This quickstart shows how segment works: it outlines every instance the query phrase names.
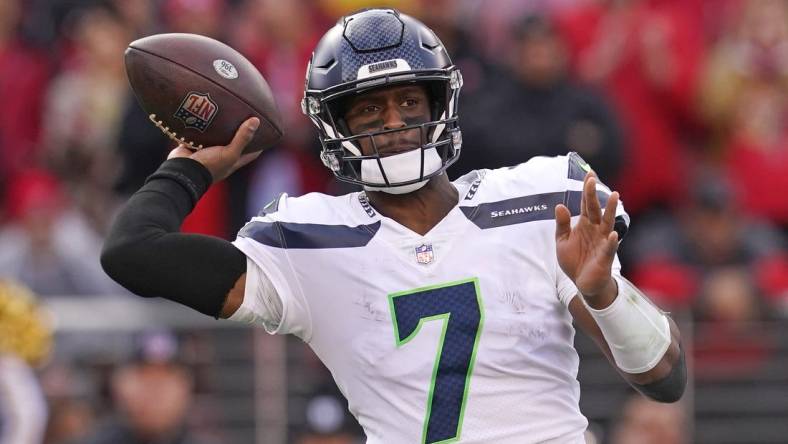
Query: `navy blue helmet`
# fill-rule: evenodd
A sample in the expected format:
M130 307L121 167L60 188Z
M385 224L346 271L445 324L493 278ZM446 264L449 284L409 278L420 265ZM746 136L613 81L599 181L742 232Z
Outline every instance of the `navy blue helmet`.
M439 39L427 26L412 17L392 9L367 9L344 17L322 37L313 54L307 69L302 111L317 125L322 146L321 159L339 180L375 188L387 188L426 182L430 177L440 174L459 157L462 139L457 115L459 91L462 85L462 77ZM352 136L344 119L344 104L353 96L381 87L418 83L426 85L430 100L431 120L425 123ZM374 143L376 135L398 131L413 131L417 129L421 134L420 165L416 174L403 181L396 181L388 174ZM370 163L381 171L374 182L362 177L362 169L369 171ZM361 152L359 140L366 137L372 141L374 153L365 155Z

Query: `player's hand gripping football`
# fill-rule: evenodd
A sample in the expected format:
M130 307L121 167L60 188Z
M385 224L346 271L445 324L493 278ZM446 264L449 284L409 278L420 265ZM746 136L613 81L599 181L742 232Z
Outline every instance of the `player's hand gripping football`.
M260 124L260 120L255 117L246 120L238 128L231 142L225 146L216 146L203 148L197 151L192 151L184 145L180 145L171 151L167 158L189 157L201 163L211 172L214 183L224 179L243 166L254 160L262 152L258 151L243 155L244 147L251 141Z
M609 197L603 215L599 199L596 194L596 176L590 172L585 176L581 202L581 213L577 223L573 228L570 223L570 211L565 205L557 205L555 209L556 223L556 252L559 265L569 278L574 282L581 294L592 307L601 308L607 305L617 293L617 285L612 277L611 270L618 244L618 234L614 230L615 214L620 195L615 191Z

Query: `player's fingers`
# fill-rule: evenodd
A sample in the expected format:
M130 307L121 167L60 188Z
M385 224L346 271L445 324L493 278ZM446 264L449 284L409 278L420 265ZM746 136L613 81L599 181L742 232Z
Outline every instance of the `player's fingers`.
M571 232L571 216L570 212L566 206L560 204L555 207L556 233L556 239L563 239L569 236Z
M618 247L618 234L616 231L612 231L607 237L605 246L604 247L606 256L612 259L615 255L617 251Z
M584 184L583 199L586 203L586 207L587 215L591 223L598 224L601 222L601 208L600 203L596 194L596 180L594 176L589 173Z
M605 207L605 211L602 218L602 226L606 233L612 231L614 226L615 220L615 215L619 198L619 192L613 192L609 197Z
M190 157L193 153L193 151L189 149L184 144L180 144L175 148L168 154L167 159L177 158L182 157Z
M260 120L256 117L252 117L243 122L236 132L231 142L227 147L235 152L240 156L243 150L253 137L260 124Z

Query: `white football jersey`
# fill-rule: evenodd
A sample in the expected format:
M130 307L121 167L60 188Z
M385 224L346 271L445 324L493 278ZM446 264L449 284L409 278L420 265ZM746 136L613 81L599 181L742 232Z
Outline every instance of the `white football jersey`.
M562 202L578 215L585 164L575 153L563 157L537 157L512 168L474 171L453 182L459 192L459 202L442 221L423 236L374 211L362 192L336 197L313 193L295 199L284 196L243 228L234 244L248 256L247 286L242 310L260 320L271 333L293 333L308 343L331 372L367 436L368 444L457 442L462 443L582 443L587 422L579 409L578 356L572 344L575 332L567 307L577 290L556 263L554 206ZM609 190L602 184L597 191L605 204ZM622 206L617 211L621 225L629 222ZM265 301L270 294L278 294L280 301Z

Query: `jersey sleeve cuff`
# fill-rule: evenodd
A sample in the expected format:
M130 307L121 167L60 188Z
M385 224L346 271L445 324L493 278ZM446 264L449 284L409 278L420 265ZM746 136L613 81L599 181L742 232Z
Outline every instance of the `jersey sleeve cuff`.
M237 322L262 325L268 334L278 334L281 325L283 316L283 305L280 297L274 286L261 269L254 262L251 258L247 257L246 277L243 302L239 308L227 319Z
M239 237L232 243L247 256L247 280L242 308L246 310L251 310L256 318L246 321L244 312L234 314L229 319L262 324L269 334L294 334L305 342L310 343L312 332L311 316L307 304L292 285L299 285L286 276L286 271L281 268L287 265L275 263L281 258L269 257L265 255L255 254L255 248L251 246L252 241L245 238ZM271 307L276 307L280 315L271 317Z

